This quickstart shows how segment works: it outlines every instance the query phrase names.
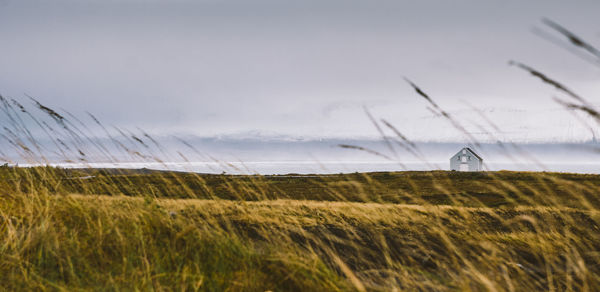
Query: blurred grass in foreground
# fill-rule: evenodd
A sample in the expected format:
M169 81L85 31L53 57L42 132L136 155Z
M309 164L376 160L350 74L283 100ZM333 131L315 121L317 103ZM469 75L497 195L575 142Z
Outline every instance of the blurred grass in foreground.
M123 170L121 174L99 170L68 170L40 167L36 168L3 168L0 189L0 286L7 290L75 290L79 289L126 290L220 290L243 291L288 290L294 291L415 289L420 290L595 290L600 289L600 239L598 203L599 175L500 172L482 173L428 172L385 173L313 176L235 176ZM107 190L93 194L105 185L138 191L131 193Z

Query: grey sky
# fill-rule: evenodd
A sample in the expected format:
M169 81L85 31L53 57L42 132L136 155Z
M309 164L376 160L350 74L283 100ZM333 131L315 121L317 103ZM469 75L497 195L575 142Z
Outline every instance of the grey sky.
M378 135L361 108L366 105L375 116L388 119L413 139L451 141L459 138L442 119L433 117L425 108L426 104L401 80L405 75L421 86L442 105L467 123L478 119L463 101L481 109L506 132L498 135L508 140L575 140L588 138L589 131L551 101L556 92L506 62L512 59L522 61L562 81L593 101L600 95L600 67L595 67L532 33L542 17L553 19L595 44L600 44L600 1L490 1L476 0L438 1L360 1L354 0L304 1L12 1L0 1L0 93L17 98L29 93L51 107L67 109L77 114L90 110L107 123L128 127L140 126L156 134L174 133L204 136L242 133L257 133L312 137L360 137Z

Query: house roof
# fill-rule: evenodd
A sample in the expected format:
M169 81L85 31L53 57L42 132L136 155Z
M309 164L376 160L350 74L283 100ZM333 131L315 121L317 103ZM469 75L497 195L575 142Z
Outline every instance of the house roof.
M471 148L467 147L462 148L465 149L469 151L476 157L480 160L483 161L483 158L481 157L474 151Z

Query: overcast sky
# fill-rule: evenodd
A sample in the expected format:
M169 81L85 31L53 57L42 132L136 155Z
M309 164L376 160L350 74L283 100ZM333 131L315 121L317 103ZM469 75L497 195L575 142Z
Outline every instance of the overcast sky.
M482 109L504 132L495 134L503 139L532 140L580 140L590 137L590 131L551 101L557 92L507 63L514 59L528 64L563 82L593 102L600 98L600 69L533 33L535 27L551 32L539 21L544 17L554 20L596 45L600 45L600 1L507 0L503 1L466 0L376 1L372 0L236 1L126 1L50 1L0 0L0 94L16 98L30 94L52 108L63 108L79 115L89 110L106 123L126 127L141 127L155 134L232 135L283 135L305 137L355 137L378 136L362 108L367 107L374 116L388 119L413 140L461 140L447 123L427 111L425 101L419 98L403 80L404 75L417 83L445 108L467 123L478 120L468 105ZM475 134L484 130L469 126Z

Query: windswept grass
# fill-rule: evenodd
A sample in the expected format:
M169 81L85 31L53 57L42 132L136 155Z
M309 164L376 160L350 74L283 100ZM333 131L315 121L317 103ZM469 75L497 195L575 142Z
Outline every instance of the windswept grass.
M537 172L513 172L509 171L464 173L443 171L415 171L318 175L221 175L145 170L105 169L67 169L47 167L25 168L0 167L0 179L4 179L0 193L27 193L42 190L55 194L119 195L164 198L216 199L249 201L283 199L326 201L337 201L474 206L555 206L595 209L600 207L597 191L600 186L599 175Z
M316 257L306 253L296 254L294 250L267 246L259 249L243 238L202 220L202 208L197 214L186 216L178 210L175 214L165 211L165 207L150 201L116 198L108 200L101 197L92 199L73 196L21 196L2 199L2 243L0 255L1 286L8 290L73 290L77 289L128 290L197 290L210 291L221 290L252 291L301 289L318 290L344 287L345 283Z
M284 196L249 200L212 198L196 199L181 199L156 196L92 195L39 188L35 192L7 192L0 199L0 282L6 290L48 289L53 290L101 289L106 290L201 290L256 291L275 290L296 291L375 290L386 291L395 289L440 290L597 290L600 286L600 244L599 213L593 202L597 198L600 176L532 173L477 173L418 172L414 173L384 173L322 176L318 183L299 177L217 176L224 181L213 183L215 187L237 180L253 181L256 185L244 187L266 190L271 183L289 184L289 189L278 185ZM354 202L334 197L326 199L290 198L304 184L313 192L342 188L349 192L365 193ZM415 188L416 192L402 191L414 201L399 204L367 196L369 186L375 195L383 184L389 189ZM194 175L169 173L134 174L128 170L129 175L144 179L133 183L144 189L144 184L160 177L181 176L181 181L189 181ZM470 189L487 188L504 200L504 204L486 203L475 195L466 195ZM449 184L441 186L459 191L457 198L449 195L440 201L426 198L445 178ZM66 172L41 167L36 173ZM44 180L31 175L30 185ZM157 180L174 187L179 184L168 180ZM10 171L26 173L36 169L14 169ZM547 196L528 198L520 190L528 190L531 196ZM512 185L504 185L507 179L516 179ZM27 185L27 178L20 177L22 184Z

